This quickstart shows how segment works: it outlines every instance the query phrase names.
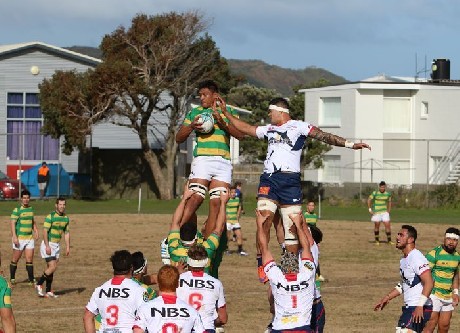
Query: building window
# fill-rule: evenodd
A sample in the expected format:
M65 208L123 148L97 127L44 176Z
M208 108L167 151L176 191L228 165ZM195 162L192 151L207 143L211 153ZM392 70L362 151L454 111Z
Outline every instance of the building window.
M428 106L428 102L424 101L421 104L421 117L422 119L426 119L428 118L429 110Z
M341 127L341 97L322 97L320 102L319 119L319 126L324 127Z
M43 123L42 114L39 103L38 94L34 93L7 93L7 159L12 160L58 160L59 152L59 140L41 134L41 130Z
M341 159L339 155L325 155L323 158L323 168L319 170L320 174L320 178L322 182L339 183L341 182Z
M383 105L383 131L386 133L410 133L411 127L410 117L411 113L411 106L409 98L384 98Z
M402 185L410 185L411 183L410 160L383 160L383 179L388 183Z

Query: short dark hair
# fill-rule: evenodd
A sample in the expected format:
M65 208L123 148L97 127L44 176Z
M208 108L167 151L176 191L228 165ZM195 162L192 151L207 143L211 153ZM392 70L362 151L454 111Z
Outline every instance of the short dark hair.
M42 167L43 166L47 164L44 160L42 163Z
M242 182L240 181L235 181L234 184L235 187L240 186L242 186Z
M187 254L190 259L198 260L202 260L208 258L208 255L204 246L200 244L193 244L189 249Z
M132 256L130 252L126 250L118 250L120 251L115 251L112 255L110 259L114 271L114 275L121 275L126 274L130 272L133 266L133 261Z
M140 268L144 265L145 261L145 259L143 253L139 251L132 253L132 260L133 270L136 270Z
M190 221L183 224L180 229L180 239L184 241L192 241L195 237L197 233L197 226L196 222Z
M200 90L206 88L215 93L217 93L220 91L216 82L212 80L204 80L198 84L198 90Z
M381 181L379 184L379 186L385 186L386 185L385 181Z
M31 195L31 193L26 189L25 189L21 191L21 198L26 195L30 197Z
M311 225L309 226L313 239L317 245L318 244L321 243L323 238L323 234L321 230L316 226L315 225Z
M60 196L57 198L56 199L55 203L58 204L60 200L61 201L66 201L66 198L61 196Z
M408 236L414 238L414 242L416 241L417 237L417 231L413 226L409 225L402 225L401 229L406 229L408 232Z
M460 230L454 227L449 227L446 231L445 233L452 233L457 235L460 236Z
M283 107L284 108L289 109L289 103L286 98L278 97L273 99L269 102L270 105L274 105Z

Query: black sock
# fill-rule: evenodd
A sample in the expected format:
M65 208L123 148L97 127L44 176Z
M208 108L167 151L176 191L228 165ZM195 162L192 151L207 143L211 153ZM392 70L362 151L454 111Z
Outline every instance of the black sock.
M34 275L34 270L33 263L31 262L26 262L26 268L28 275L29 282L31 282L35 280Z
M53 274L51 274L47 276L46 283L46 292L50 292L51 291L51 287L53 280Z
M261 255L257 255L257 256L256 260L257 258L257 263L258 267L261 267L262 265L262 259Z
M374 231L375 239L377 241L379 241L379 231Z
M43 274L39 279L37 283L37 285L42 285L44 283L48 276L47 277L46 273L43 273Z
M389 232L386 233L388 242L392 241L391 240L391 232L387 233Z
M242 252L243 250L242 245L238 245L238 252Z
M13 262L10 262L10 279L15 279L15 275L17 268L17 263Z

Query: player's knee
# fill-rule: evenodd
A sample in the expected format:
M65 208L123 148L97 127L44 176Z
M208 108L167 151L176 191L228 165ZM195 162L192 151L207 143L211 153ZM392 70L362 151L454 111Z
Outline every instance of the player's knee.
M292 206L284 207L280 208L280 213L282 220L285 232L286 237L285 235L286 240L285 241L286 245L293 245L298 244L297 238L298 237L290 232L290 228L292 227L293 223L289 215L301 213L301 206L295 205L297 206Z
M257 200L257 208L259 211L266 210L267 210L273 213L274 215L276 212L278 207L277 206L274 202L267 199L262 199L264 198Z
M407 333L411 332L410 330L406 328L396 327L396 329L395 333Z
M189 189L193 191L197 194L202 198L204 199L206 196L207 188L208 187L204 185L199 183L190 183L188 186Z
M209 193L210 195L210 200L215 199L220 199L220 195L222 190L224 193L228 190L227 189L226 187L215 187L217 188L210 189Z

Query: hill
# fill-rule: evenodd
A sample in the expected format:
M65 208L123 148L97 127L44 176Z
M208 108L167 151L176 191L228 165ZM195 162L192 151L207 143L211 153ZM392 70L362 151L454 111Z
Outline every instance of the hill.
M246 78L248 83L258 87L268 88L276 90L285 96L289 96L293 94L293 87L300 85L304 86L317 81L322 78L327 80L332 84L338 84L348 82L344 78L324 69L312 66L301 69L290 69L268 64L260 60L243 60L227 59L232 73L242 75ZM98 48L81 46L74 46L65 48L80 53L97 58L101 58L102 54Z

